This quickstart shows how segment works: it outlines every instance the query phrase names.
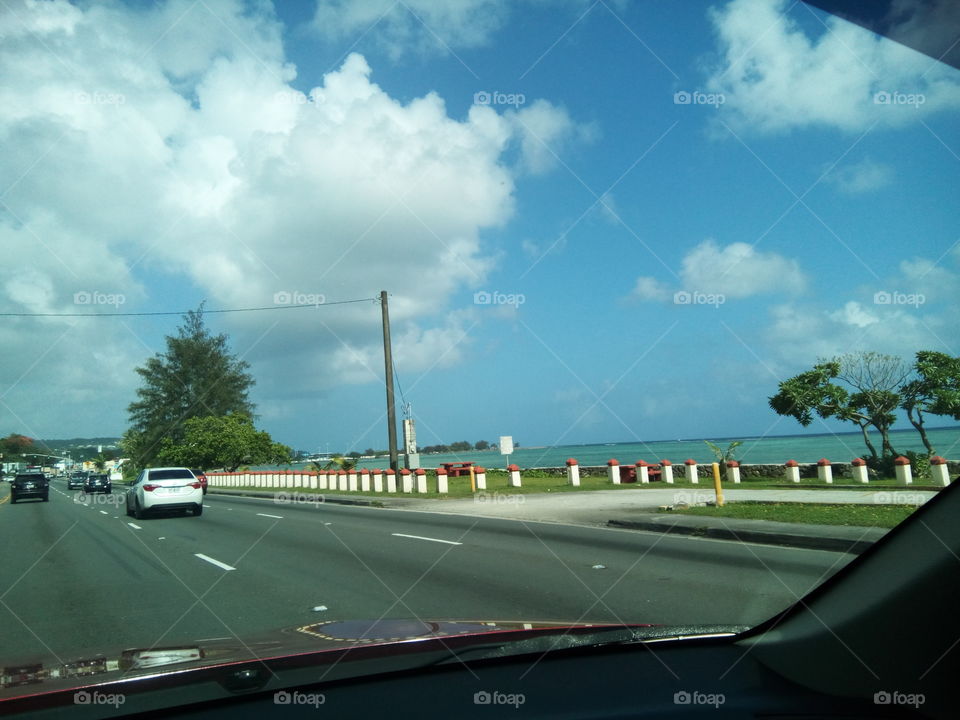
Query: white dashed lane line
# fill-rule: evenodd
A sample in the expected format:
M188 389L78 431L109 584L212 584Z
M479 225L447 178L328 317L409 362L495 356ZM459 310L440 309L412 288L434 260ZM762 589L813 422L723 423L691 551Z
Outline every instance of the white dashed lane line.
M208 556L200 553L195 553L195 557L197 557L218 567L224 570L229 571L237 569Z
M462 543L453 541L446 540L427 537L419 536L397 533L391 533L393 536L402 537L413 539L417 539L421 540L441 543L453 545L462 545Z
M283 516L278 516L270 514L260 513L256 513L257 516L259 516L277 519L283 519Z
M127 522L128 526L129 526L137 530L143 529L141 527L131 522Z

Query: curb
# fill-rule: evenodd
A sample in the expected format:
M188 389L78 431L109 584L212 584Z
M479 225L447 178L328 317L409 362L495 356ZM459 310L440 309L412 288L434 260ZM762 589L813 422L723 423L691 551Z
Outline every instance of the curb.
M381 500L377 499L359 498L340 496L326 495L322 493L314 493L319 497L323 498L322 502L327 503L349 505L380 507L385 505ZM216 489L210 489L207 493L217 495L247 497L262 499L273 499L281 492L296 492L295 489L278 490L278 493L267 493L255 491L239 491Z
M610 527L705 537L713 539L730 540L802 548L861 554L874 544L874 540L860 540L765 531L752 529L735 529L675 524L669 525L655 521L634 521L610 519L606 522Z

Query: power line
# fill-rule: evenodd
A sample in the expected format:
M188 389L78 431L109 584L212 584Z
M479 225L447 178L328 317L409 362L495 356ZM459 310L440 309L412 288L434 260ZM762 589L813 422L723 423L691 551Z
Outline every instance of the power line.
M15 312L0 312L0 317L131 317L184 315L191 311L156 311L152 312L125 312L103 313L37 313ZM356 299L309 304L287 305L279 305L245 308L235 308L203 310L203 314L215 314L262 311L308 308L318 308L327 306L365 302L377 302L379 298L364 298Z

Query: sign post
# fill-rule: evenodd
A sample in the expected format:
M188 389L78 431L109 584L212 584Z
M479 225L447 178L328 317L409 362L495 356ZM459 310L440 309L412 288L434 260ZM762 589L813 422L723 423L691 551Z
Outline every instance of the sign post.
M507 456L506 464L510 465L509 456L514 452L514 445L512 436L500 436L499 441L499 446L500 454Z

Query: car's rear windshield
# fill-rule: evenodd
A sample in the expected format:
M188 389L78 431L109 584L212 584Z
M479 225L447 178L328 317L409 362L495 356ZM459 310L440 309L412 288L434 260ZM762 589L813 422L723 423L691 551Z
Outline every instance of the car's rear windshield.
M192 473L188 470L183 470L176 469L172 470L151 470L149 474L149 480L155 480L178 479L195 479Z

